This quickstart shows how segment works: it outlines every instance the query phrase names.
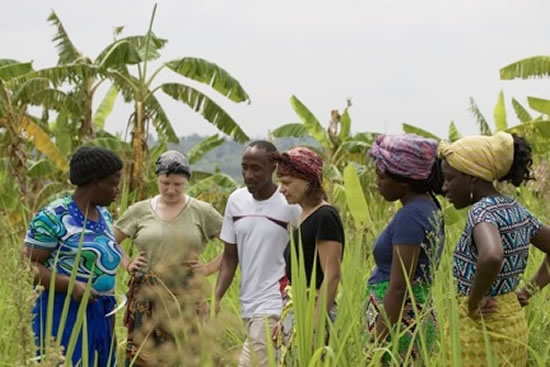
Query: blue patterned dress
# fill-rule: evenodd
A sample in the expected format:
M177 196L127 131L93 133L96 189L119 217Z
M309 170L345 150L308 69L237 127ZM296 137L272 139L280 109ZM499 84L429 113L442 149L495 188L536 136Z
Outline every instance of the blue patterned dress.
M114 237L112 229L112 218L107 209L98 206L99 218L97 222L87 220L84 227L85 218L71 196L66 196L52 202L35 215L31 222L25 240L26 246L51 251L50 255L44 265L51 270L55 268L57 273L69 277L75 266L77 280L87 283L90 278L92 288L100 294L93 303L88 304L86 311L88 349L89 360L88 365L93 366L95 362L99 366L115 365L114 316L105 317L115 306L114 291L116 271L121 260L122 253ZM63 306L66 296L70 299L68 315L64 329L61 333L61 342L66 351L76 321L79 304L64 292L55 292L53 303L53 319L52 336L57 336ZM48 298L48 290L40 294L33 309L33 329L37 346L42 347L45 339ZM73 365L82 364L82 329L78 329L78 340L71 358ZM76 256L81 245L80 261L75 265Z
M476 225L483 222L493 223L499 229L504 250L504 259L503 264L495 282L491 285L488 296L495 296L504 294L514 291L518 285L522 274L526 270L530 242L543 224L514 199L509 197L486 197L474 204L468 212L467 222L461 237L454 251L453 266L453 274L457 281L458 293L463 296L468 296L471 290L475 275L478 255L476 247L473 241L473 232Z

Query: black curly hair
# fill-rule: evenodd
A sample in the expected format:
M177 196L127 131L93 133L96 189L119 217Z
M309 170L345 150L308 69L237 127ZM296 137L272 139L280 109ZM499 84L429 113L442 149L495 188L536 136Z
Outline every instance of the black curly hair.
M441 159L436 159L432 167L430 175L427 179L423 180L417 180L393 174L389 172L385 172L386 175L399 182L408 184L413 192L422 194L427 193L442 194L442 190L444 179L441 168Z
M498 181L503 182L508 182L518 187L523 183L534 179L531 173L531 167L533 163L532 156L532 150L530 145L526 139L515 134L512 134L514 141L514 159L510 171Z

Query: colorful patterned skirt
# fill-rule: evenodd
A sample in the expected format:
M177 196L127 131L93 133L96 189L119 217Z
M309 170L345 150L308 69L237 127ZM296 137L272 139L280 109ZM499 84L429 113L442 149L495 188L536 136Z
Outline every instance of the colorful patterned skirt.
M142 367L162 365L173 365L168 362L167 352L182 353L176 344L183 343L182 338L197 334L199 317L204 319L206 311L199 307L204 305L204 298L196 286L201 279L195 277L188 271L161 277L152 273L138 273L130 278L129 285L127 307L124 317L124 324L128 330L128 338L126 348L126 366ZM201 302L195 302L198 298Z
M410 296L405 302L399 327L398 352L402 362L409 355L409 360L419 360L420 342L419 330L422 330L424 339L429 349L433 346L437 338L437 331L438 329L436 315L433 308L429 308L430 286L427 284L416 283L411 286L415 302L414 306ZM389 287L389 280L375 284L370 284L367 286L366 295L367 300L364 313L364 322L367 335L373 335L376 323L384 308L383 301L386 293ZM387 352L383 357L383 362L389 362L392 358ZM418 328L419 323L421 323L421 328ZM393 355L393 360L397 357Z
M468 316L467 297L459 297L459 325L458 334L460 339L462 364L466 366L480 366L489 365L488 358L492 359L499 366L510 366L519 367L526 366L528 353L527 345L528 333L528 328L526 316L514 292L494 297L497 302L497 311L482 318L474 320ZM493 355L487 356L487 349ZM452 365L452 360L449 352L449 360ZM447 325L447 334L451 335Z
M163 343L168 339L169 335L159 324L153 315L155 310L154 293L158 283L157 277L149 273L132 276L129 282L127 308L124 317L124 324L128 331L128 337L126 347L126 366L130 365L138 367L144 367L152 365L148 356L150 348L145 347L145 343L150 340L155 347Z

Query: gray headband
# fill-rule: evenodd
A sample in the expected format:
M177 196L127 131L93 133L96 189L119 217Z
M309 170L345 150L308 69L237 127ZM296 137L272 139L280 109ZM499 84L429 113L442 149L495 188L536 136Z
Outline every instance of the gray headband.
M169 150L160 155L155 164L155 171L157 176L163 174L167 175L174 174L183 174L189 179L191 175L190 165L188 160L186 156L182 153L178 151L174 150Z

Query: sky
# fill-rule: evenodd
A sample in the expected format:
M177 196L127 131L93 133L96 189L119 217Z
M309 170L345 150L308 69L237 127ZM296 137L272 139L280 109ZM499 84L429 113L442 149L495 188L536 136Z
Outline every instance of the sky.
M518 123L510 103L513 96L527 107L527 96L550 98L550 79L503 81L499 80L499 68L525 57L550 54L550 28L547 17L550 12L550 0L455 0L317 1L187 0L160 0L153 28L157 36L170 40L161 54L160 61L164 62L187 56L200 57L216 63L237 78L251 97L251 104L236 104L229 102L206 86L200 88L225 108L250 137L263 137L280 125L300 121L288 102L292 95L298 97L324 124L328 123L331 109L344 109L348 97L353 104L350 110L353 132L375 131L385 133L400 133L403 121L446 137L450 120L454 121L463 135L477 133L475 121L468 109L470 96L474 98L490 124L499 91L503 89L507 104L509 125ZM34 62L35 68L54 66L58 56L51 39L55 31L46 20L52 9L57 13L76 47L84 54L93 58L112 41L114 26L125 26L124 35L142 34L146 32L154 2L145 0L45 1L18 0L0 4L2 48L0 57ZM200 116L160 91L158 95L178 135L217 133L216 129ZM123 132L132 108L120 99L105 125L109 132ZM186 80L165 69L158 77L158 82ZM98 91L95 106L107 90L106 86Z

